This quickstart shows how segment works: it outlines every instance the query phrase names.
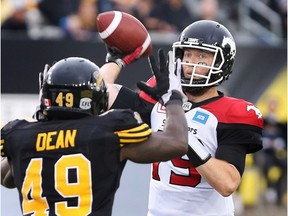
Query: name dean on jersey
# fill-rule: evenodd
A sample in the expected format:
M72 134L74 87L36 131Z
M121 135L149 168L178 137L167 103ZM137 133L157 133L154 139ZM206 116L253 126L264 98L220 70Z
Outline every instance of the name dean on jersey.
M37 136L36 147L36 151L44 151L55 150L64 148L75 147L75 141L77 130L75 129L73 130L64 130L54 131L46 133L39 133Z

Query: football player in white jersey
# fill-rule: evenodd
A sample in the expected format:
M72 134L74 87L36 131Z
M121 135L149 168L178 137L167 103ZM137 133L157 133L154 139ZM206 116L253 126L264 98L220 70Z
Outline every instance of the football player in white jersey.
M189 150L187 155L165 162L153 163L149 195L148 216L230 216L234 215L234 209L232 195L238 187L241 181L241 177L244 171L246 154L257 152L262 148L262 138L263 121L261 113L252 103L239 99L225 96L217 88L222 82L228 80L231 74L236 54L236 46L233 38L229 31L222 24L209 20L201 20L191 24L184 29L179 38L172 46L174 52L168 54L172 60L168 66L169 70L174 70L181 73L182 79L182 88L189 100L183 104L188 124L189 138ZM122 108L129 107L139 111L151 108L138 95L122 87L115 87L110 92L112 108ZM157 86L150 86L143 83L138 83L139 88L152 98L158 100L159 91L164 91L167 87L166 82L158 75L166 70L164 53L159 51L159 68L153 58L149 58L153 72L157 82ZM128 58L108 51L107 60L116 64L107 64L102 67L108 70L102 70L102 74L106 83L114 83L124 64L117 64L121 60L129 59L128 64L134 61L138 56L134 54ZM162 131L165 124L165 107L156 102L151 115L151 124L154 131Z
M172 216L176 215L187 216L207 216L211 215L224 216L234 215L234 209L232 195L239 186L245 166L245 158L246 154L258 151L262 148L261 136L262 136L263 121L261 113L253 104L243 100L225 96L222 92L218 91L217 87L231 75L236 53L236 46L233 38L229 31L222 25L213 21L202 20L193 23L183 30L178 40L173 45L174 69L182 72L182 87L189 101L183 105L188 123L189 137L189 150L187 155L167 162L153 163L152 175L150 183L148 216ZM162 130L165 123L165 107L157 103L153 109L151 116L152 129L156 131ZM148 93L153 96L153 89L149 88Z

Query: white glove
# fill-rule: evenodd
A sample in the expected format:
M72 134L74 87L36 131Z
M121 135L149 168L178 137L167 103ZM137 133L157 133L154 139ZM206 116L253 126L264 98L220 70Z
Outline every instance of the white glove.
M173 57L172 51L169 51L168 54L168 61L169 79L169 86L167 92L168 93L163 94L160 99L160 103L163 105L166 105L169 101L169 100L174 98L175 97L171 98L172 92L173 91L174 93L177 92L182 96L182 103L186 102L187 100L187 96L183 93L181 83L181 68L180 59L177 59L177 68L174 72Z

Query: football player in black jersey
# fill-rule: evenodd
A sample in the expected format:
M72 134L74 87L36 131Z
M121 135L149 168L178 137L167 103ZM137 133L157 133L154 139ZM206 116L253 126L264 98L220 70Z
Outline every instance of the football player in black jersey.
M241 99L226 96L216 88L224 81L229 80L236 56L236 45L232 35L226 27L212 20L199 20L186 27L181 33L177 41L172 44L172 51L168 52L172 70L181 73L181 83L183 91L189 100L182 105L188 122L189 149L187 155L164 162L157 162L153 164L150 184L148 214L150 216L172 216L179 215L184 216L221 215L230 216L234 215L234 208L232 195L237 189L241 181L241 177L244 171L246 154L257 152L262 148L262 138L263 120L261 112L251 103ZM152 79L156 79L157 86L149 86L144 83L138 83L138 87L146 93L145 97L150 96L149 103L141 98L141 94L134 93L124 87L111 87L111 98L115 99L112 104L113 108L122 107L120 108L130 107L150 117L147 113L151 113L151 126L154 131L161 131L165 122L165 107L158 103L149 111L154 99L159 100L158 91L166 82L159 75L161 71L154 64L154 58L150 59L151 67L154 75ZM124 64L118 64L122 60L127 65L137 58L136 52L126 56L121 53L112 52L108 49L106 65L101 72L105 81L111 85L114 83ZM130 101L139 100L140 107L135 107ZM159 55L160 60L164 58L164 52L160 50ZM131 60L126 63L126 59Z
M127 159L138 163L148 163L158 161L165 161L187 153L188 145L187 123L181 106L185 96L177 86L173 85L163 91L159 101L167 106L167 118L165 130L161 132L153 132L147 124L143 122L139 114L131 109L121 109L107 111L108 105L108 92L97 65L86 59L78 57L70 57L59 61L50 68L46 67L40 77L41 117L38 117L39 121L15 120L8 123L1 129L1 154L3 158L1 162L1 185L8 187L17 187L19 194L23 215L86 215L107 216L111 214L114 196L119 185L121 175ZM180 83L180 75L170 74L167 69L161 76L166 76L167 82ZM172 122L178 121L177 125Z

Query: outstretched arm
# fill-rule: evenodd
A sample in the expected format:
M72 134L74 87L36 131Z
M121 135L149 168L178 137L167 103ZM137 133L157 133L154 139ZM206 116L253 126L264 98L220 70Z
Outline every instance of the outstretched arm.
M188 127L184 112L182 108L182 103L187 100L182 91L180 77L181 70L176 71L176 75L168 66L172 59L172 53L168 54L169 60L166 66L166 60L163 52L162 51L158 53L160 62L158 67L153 56L150 57L150 62L154 73L157 73L165 83L158 86L158 90L159 101L161 105L166 107L166 118L165 127L163 132L153 132L149 139L142 143L136 144L127 144L121 151L121 159L128 159L138 163L149 163L157 161L164 161L179 157L187 153L188 147Z
M141 46L137 48L133 52L129 54L125 54L121 53L121 51L109 48L106 44L107 49L106 62L100 69L101 74L106 84L114 84L120 73L122 69L130 64L140 58L142 47L143 46Z
M165 161L170 160L174 158L179 157L187 153L188 147L188 128L186 120L182 106L182 99L174 99L172 103L166 105L166 113L167 117L165 125L165 128L163 132L153 132L149 139L141 143L137 144L129 144L122 148L121 153L121 160L128 159L138 163L149 163L159 161ZM179 97L177 92L174 96Z
M122 86L115 83L122 69L126 66L137 60L140 56L141 50L142 50L142 46L135 49L135 51L130 54L126 55L122 54L119 50L114 50L110 48L107 45L107 50L106 63L100 68L100 72L107 87L109 93L109 97L108 108L110 109L117 97ZM131 98L132 101L135 98Z

